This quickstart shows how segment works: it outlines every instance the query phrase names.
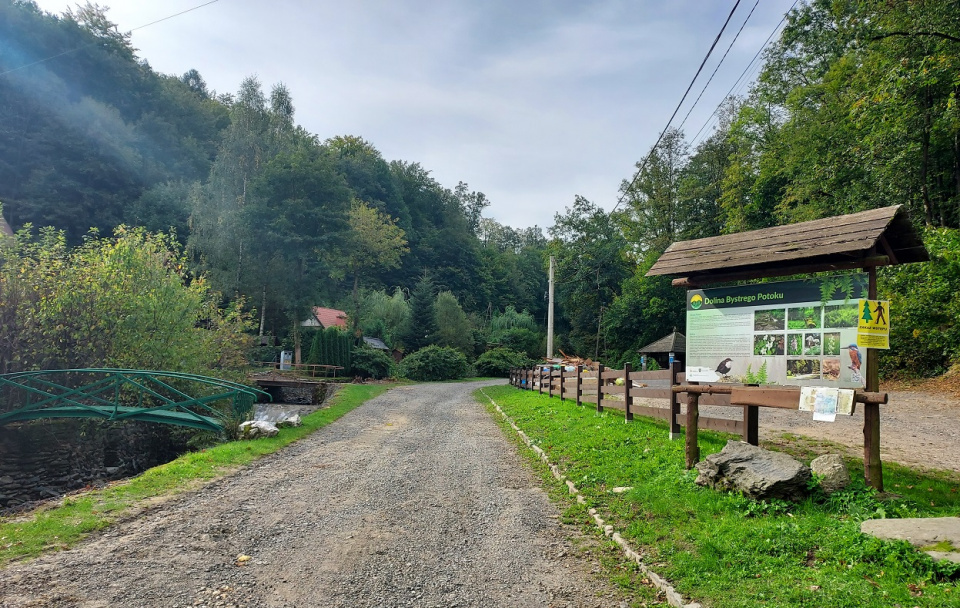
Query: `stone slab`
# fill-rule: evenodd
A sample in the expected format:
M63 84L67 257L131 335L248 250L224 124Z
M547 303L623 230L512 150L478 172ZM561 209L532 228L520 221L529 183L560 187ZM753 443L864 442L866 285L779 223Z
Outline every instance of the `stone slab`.
M932 551L926 551L930 556L937 560L944 559L960 563L960 517L942 517L934 518L878 519L864 521L861 525L861 532L879 538L887 540L904 540L909 542L917 548L929 547L944 542L948 542L957 550L952 552Z

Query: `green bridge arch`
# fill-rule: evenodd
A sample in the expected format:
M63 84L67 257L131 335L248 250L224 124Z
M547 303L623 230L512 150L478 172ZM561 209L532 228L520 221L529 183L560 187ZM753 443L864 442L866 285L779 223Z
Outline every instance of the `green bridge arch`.
M242 384L210 377L179 372L120 369L67 369L16 372L0 375L0 425L44 418L94 418L114 421L133 420L181 426L221 432L227 422L245 418L258 399L272 400L268 393Z

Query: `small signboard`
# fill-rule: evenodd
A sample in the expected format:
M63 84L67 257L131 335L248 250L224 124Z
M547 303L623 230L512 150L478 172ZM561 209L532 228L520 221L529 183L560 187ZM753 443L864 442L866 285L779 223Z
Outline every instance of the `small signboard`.
M864 348L889 349L889 301L860 299L858 305L859 314L857 336L857 346Z

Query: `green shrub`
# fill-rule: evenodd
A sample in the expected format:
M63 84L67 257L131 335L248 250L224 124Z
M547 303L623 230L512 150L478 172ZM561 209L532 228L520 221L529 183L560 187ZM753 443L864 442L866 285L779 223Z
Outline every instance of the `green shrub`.
M381 379L392 375L393 365L394 362L388 354L381 350L364 346L355 348L352 350L352 362L351 373L355 376L359 376L363 378Z
M419 381L430 381L456 379L463 378L468 374L470 367L463 353L453 348L430 345L421 349L405 358L400 365L399 374L404 377Z
M533 361L526 356L526 354L507 348L499 347L483 353L476 361L475 365L478 375L482 376L499 377L507 377L511 368L527 367L533 364Z

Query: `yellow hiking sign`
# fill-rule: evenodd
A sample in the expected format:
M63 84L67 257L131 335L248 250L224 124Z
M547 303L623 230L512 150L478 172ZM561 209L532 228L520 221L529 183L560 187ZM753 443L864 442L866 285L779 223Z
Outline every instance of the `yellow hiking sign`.
M890 324L889 301L870 300L860 299L858 307L859 313L858 324L857 345L861 347L884 349L889 349L889 330Z

